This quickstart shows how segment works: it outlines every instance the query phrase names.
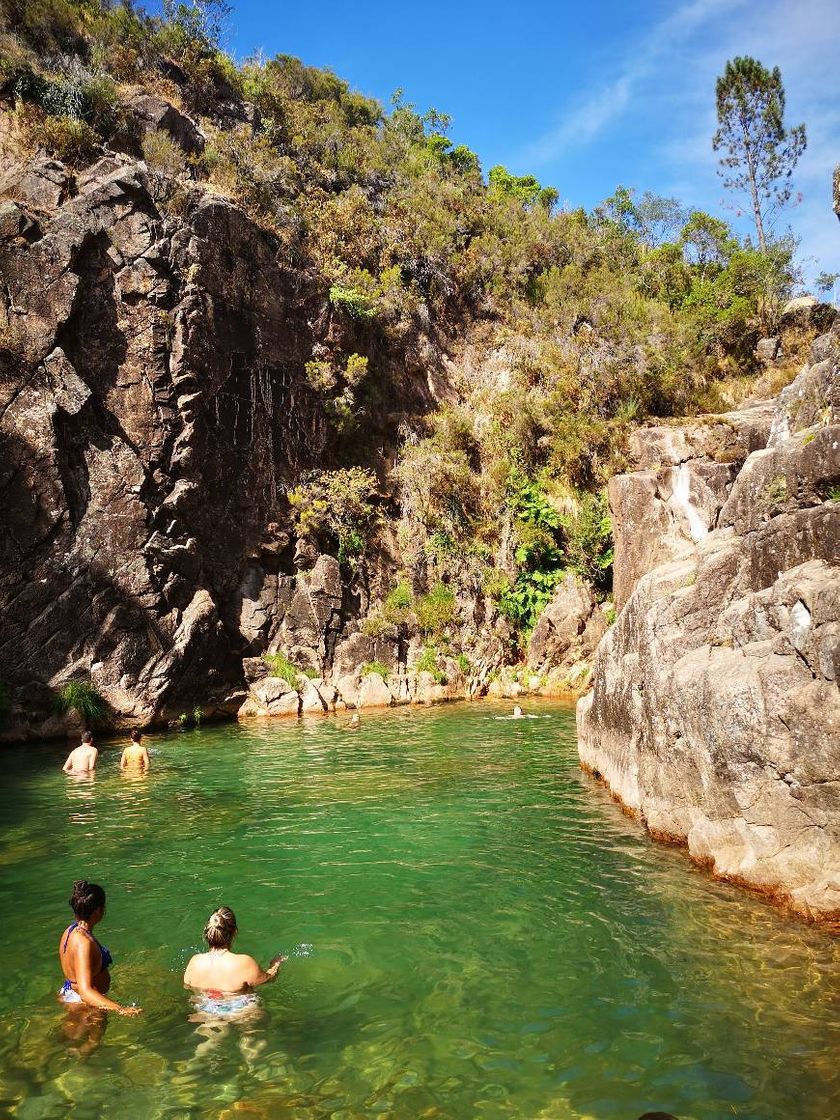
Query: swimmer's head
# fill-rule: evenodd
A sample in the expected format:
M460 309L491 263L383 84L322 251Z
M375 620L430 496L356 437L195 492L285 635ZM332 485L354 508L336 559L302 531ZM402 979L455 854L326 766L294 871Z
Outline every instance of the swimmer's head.
M82 733L81 738L82 744L88 745L93 743L93 737L92 733L88 729Z
M220 949L229 948L237 932L237 925L235 915L229 907L221 907L210 915L204 929L204 937L210 949Z
M69 904L77 920L88 921L98 912L104 911L106 899L104 888L97 884L83 880L75 882Z
M521 717L523 713L523 709L518 705L514 707L513 714L516 717Z
M141 740L141 732L136 729L131 731L130 736L133 743L139 744Z

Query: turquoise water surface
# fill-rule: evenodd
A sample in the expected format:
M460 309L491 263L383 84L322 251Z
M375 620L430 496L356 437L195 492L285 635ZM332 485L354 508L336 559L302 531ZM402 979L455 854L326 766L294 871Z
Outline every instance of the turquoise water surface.
M577 766L572 708L534 704L537 720L496 719L511 707L461 705L363 715L360 731L347 731L348 716L229 725L149 737L154 769L148 777L126 778L117 772L118 745L104 746L93 782L63 777L64 744L0 752L4 795L0 806L4 974L0 991L0 1115L18 1118L322 1118L634 1120L647 1109L665 1109L684 1120L824 1118L840 1114L837 942L694 868L682 852L652 843ZM195 1023L180 977L210 911L222 903L235 908L240 926L239 948L266 960L278 950L291 955L277 982L261 990L261 1017L242 1024ZM57 940L70 915L66 902L74 878L100 881L108 892L108 912L97 932L115 955L112 995L145 1007L140 1019L109 1017L101 1038L57 1005Z

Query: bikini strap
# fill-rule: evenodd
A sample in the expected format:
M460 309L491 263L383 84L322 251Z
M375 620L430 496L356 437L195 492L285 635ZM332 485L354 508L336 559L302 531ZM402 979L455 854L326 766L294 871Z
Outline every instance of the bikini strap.
M75 921L68 927L63 947L62 948L62 952L65 952L68 944L70 935L79 925L78 921Z

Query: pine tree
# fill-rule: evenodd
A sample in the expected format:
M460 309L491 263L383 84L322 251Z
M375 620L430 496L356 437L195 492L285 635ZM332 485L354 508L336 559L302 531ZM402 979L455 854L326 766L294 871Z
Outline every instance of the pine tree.
M806 145L806 132L804 123L787 130L784 125L785 94L779 67L769 71L757 60L747 56L728 61L724 73L716 82L718 128L713 138L713 150L722 152L719 171L728 190L749 191L759 246L763 253L767 248L765 225L773 211L789 202L792 194L791 175Z

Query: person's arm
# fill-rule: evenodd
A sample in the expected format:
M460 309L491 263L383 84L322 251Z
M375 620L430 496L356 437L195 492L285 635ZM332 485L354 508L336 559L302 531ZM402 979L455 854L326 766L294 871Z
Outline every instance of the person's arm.
M69 773L73 771L73 765L72 760L75 752L72 750L63 767L63 773Z
M255 987L274 980L286 957L278 954L271 961L266 970L262 969L256 960L249 958L245 967L242 983L250 987Z
M125 770L127 765L126 759L128 748L125 748L122 753L120 762L119 766L120 770Z
M143 749L142 762L142 767L146 770L150 769L150 757L147 749L144 745Z
M125 1007L112 1000L97 990L93 984L91 964L94 951L98 952L91 940L79 938L75 954L74 964L76 979L75 988L83 1002L88 1005L128 1016L135 1016L140 1014L142 1009L134 1007Z
M188 963L184 973L183 982L184 986L189 987L193 987L192 978L191 980L192 975L193 965L195 959L193 956Z

